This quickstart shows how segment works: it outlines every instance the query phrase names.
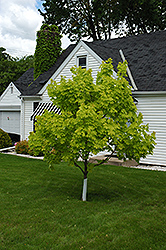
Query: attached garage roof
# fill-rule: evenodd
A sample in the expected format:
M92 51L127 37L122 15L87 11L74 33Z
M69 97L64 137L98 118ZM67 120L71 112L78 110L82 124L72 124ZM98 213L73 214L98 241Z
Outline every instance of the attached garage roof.
M51 103L39 103L39 104L35 110L34 111L32 115L31 116L31 120L35 120L36 116L41 116L45 111L46 110L50 112L55 112L53 113L59 114L61 113L59 108L58 108L54 105Z

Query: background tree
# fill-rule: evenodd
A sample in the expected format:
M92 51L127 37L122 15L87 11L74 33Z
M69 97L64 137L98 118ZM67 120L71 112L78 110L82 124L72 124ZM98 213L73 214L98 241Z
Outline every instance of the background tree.
M83 37L91 38L94 40L98 40L111 38L111 32L114 30L122 35L127 34L135 34L144 33L157 30L163 30L166 26L166 0L118 0L99 0L61 0L63 1L55 0L43 0L43 7L44 11L39 10L41 14L44 18L44 22L48 24L54 24L58 26L60 31L64 34L68 35L71 41L76 41Z
M65 0L61 1L57 0L44 0L43 7L44 11L39 10L41 14L44 18L44 22L50 24L54 24L58 26L60 30L63 34L68 34L69 38L73 41L79 40L80 38L85 37L91 38L94 40L102 39L106 39L111 37L112 23L112 17L111 19L112 11L112 6L116 0L100 0L102 1L94 0L91 1L87 0L69 0L71 1Z
M37 33L37 37L36 42L37 42L34 56L34 79L35 79L41 74L48 70L51 66L53 66L59 56L62 49L61 48L61 36L58 30L58 27L54 25L43 24L40 29Z
M147 154L152 154L155 143L155 133L149 134L148 125L142 125L142 114L137 114L137 109L133 101L131 94L131 89L128 83L124 77L126 70L126 63L119 64L118 68L117 79L113 79L113 67L110 58L106 63L102 63L100 72L98 72L96 83L93 80L91 70L87 70L73 67L71 70L73 74L73 78L68 80L62 76L60 82L53 82L48 87L48 93L52 101L61 111L61 115L49 112L45 112L42 116L37 118L36 128L36 132L31 134L29 138L29 145L32 150L35 148L36 153L42 150L45 158L51 166L55 163L62 161L66 161L80 169L84 176L84 182L82 199L86 201L87 179L87 175L95 165L90 164L89 159L92 154L96 154L102 151L107 150L110 155L107 160L116 152L119 159L134 159L138 162L141 157L146 157ZM81 158L83 163L77 161ZM100 162L97 165L104 163Z
M135 35L143 33L146 33L154 31L163 30L166 28L166 1L164 0L124 0L120 0L114 7L113 19L114 27L119 34L124 35L124 34L131 35Z
M32 56L25 56L20 59L19 58L15 58L6 53L6 49L2 47L0 47L0 96L9 84L10 83L15 81L28 69L32 67L33 67L34 57Z

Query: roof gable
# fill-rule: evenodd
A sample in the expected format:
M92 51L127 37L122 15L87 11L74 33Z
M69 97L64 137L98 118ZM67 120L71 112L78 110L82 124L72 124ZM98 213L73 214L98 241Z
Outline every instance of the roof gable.
M79 46L84 46L88 52L92 54L96 59L101 62L106 60L109 58L113 58L113 65L116 72L118 63L123 61L120 54L120 50L122 51L128 63L129 68L131 72L134 82L139 91L166 91L166 31L159 31L157 32L153 32L148 34L144 34L136 36L125 37L107 40L96 41L92 42L81 42L77 44L73 44L68 47L61 55L57 60L55 64L46 72L42 74L34 81L33 76L33 69L30 69L21 76L15 83L16 87L18 88L22 95L35 95L42 94L46 88L49 82L50 78L55 77L68 62L75 52L75 51L79 49Z
M11 82L5 90L0 97L0 101L1 103L5 103L9 104L9 100L13 99L11 100L17 103L17 104L19 103L18 96L21 94L17 87L16 87L14 83ZM13 88L12 93L11 93L10 89Z
M73 49L69 55L68 53L68 55L61 65L57 69L54 73L51 78L54 79L58 76L63 68L65 68L65 67L73 57L75 54L79 53L79 49L82 47L90 54L101 64L102 62L102 58L95 53L84 41L80 41ZM46 88L50 82L49 80L43 87L40 91L39 94L42 94L46 89ZM116 77L116 73L114 72L113 71L113 76Z

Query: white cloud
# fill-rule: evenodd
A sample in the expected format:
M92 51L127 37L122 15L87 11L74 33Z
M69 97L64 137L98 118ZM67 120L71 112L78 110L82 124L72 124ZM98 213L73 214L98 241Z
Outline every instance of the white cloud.
M4 47L10 55L19 57L27 55L34 54L35 50L36 42L36 32L41 28L43 18L37 10L37 6L41 6L41 1L35 0L0 0L0 47ZM65 48L69 45L69 41L65 35L62 41L62 47Z
M36 41L36 31L39 30L42 23L42 17L38 11L35 7L36 3L36 0L9 0L11 1L4 0L0 0L0 6L1 4L0 13L0 47L6 48L7 52L12 55L20 57L24 55L33 54L35 49Z

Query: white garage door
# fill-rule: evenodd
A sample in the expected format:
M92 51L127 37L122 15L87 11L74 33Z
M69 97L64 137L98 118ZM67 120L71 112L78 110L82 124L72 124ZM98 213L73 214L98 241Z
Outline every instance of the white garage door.
M0 111L0 128L5 131L9 133L20 134L20 111Z

